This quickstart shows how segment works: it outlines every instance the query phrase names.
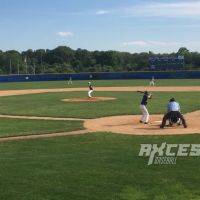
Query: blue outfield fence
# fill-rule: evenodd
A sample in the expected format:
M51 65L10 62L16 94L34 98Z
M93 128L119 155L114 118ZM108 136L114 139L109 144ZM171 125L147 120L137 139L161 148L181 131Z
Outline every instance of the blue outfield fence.
M0 82L19 82L40 81L56 81L69 80L70 76L73 80L104 80L125 79L151 79L153 75L154 79L199 79L200 77L200 71L180 71L160 72L156 72L150 71L152 72L125 72L99 73L88 73L58 74L51 74L25 75L14 75L0 76Z

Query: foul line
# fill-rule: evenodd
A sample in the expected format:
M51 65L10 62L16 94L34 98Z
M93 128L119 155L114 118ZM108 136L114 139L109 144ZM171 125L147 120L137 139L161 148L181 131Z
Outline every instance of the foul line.
M27 119L42 120L48 120L63 121L70 121L68 120L75 121L83 121L86 119L76 118L60 118L50 117L46 117L30 116L19 116L15 115L17 116L13 115L2 115L1 113L0 118L4 118L17 119Z
M19 136L2 137L0 138L0 142L7 141L23 140L31 139L44 138L56 137L60 136L73 135L77 135L89 133L90 132L86 129L84 130L73 131L67 132L56 133L40 134L36 135L35 133L35 135Z

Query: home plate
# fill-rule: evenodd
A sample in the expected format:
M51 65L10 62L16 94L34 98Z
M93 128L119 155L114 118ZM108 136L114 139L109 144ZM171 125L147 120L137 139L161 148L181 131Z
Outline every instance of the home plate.
M159 123L163 122L161 121L155 121L153 122Z

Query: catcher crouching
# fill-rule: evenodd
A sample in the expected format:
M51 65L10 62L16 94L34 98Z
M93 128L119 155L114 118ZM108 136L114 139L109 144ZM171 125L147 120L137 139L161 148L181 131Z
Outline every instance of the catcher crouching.
M188 128L187 127L186 121L183 116L180 112L180 107L179 103L175 101L175 98L171 98L169 102L167 107L168 111L164 116L162 120L162 125L161 123L160 128L164 128L166 124L167 119L168 120L172 123L176 123L181 120L182 123L184 128Z

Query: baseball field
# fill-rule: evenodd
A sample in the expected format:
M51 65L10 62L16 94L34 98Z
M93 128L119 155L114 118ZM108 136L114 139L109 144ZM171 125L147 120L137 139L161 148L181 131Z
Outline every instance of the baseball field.
M171 144L200 144L200 128L199 124L200 114L200 80L195 79L156 80L156 86L150 88L148 80L93 80L94 91L91 99L87 99L87 81L74 81L69 86L66 81L10 83L0 83L0 173L0 200L7 200L87 200L166 200L170 199L175 200L200 200L200 168L200 156L192 157L187 156L178 158L177 163L172 165L147 165L148 157L138 157L141 144L160 144L164 142ZM181 110L188 124L188 129L181 126L166 127L164 130L159 128L163 115L166 111L166 105L173 96L180 104ZM148 90L153 94L147 105L150 115L150 124L139 124L141 114L139 108L142 94L135 92L139 90Z

